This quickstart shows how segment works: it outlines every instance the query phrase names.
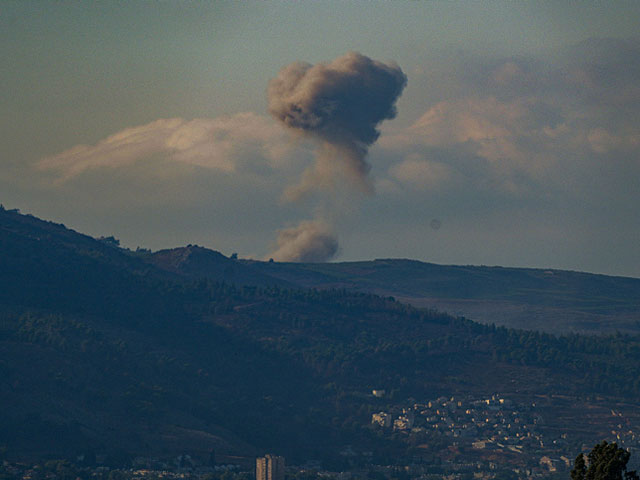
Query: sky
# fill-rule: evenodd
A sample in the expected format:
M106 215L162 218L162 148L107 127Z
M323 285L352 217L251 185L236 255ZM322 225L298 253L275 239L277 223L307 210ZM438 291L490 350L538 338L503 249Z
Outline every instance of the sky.
M408 258L437 263L553 268L640 277L640 30L640 2L484 1L395 1L311 2L83 2L9 1L0 3L0 203L94 236L116 236L124 246L157 249L196 244L245 258L297 261L345 261L381 258Z

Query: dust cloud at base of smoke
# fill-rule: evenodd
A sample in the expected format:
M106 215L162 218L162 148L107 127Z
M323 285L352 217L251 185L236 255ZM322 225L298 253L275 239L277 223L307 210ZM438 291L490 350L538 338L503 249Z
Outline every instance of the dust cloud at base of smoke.
M283 229L278 232L276 251L267 256L275 261L290 262L325 262L330 260L338 253L339 245L337 238L333 232L331 227L324 221L321 220L301 221L297 226Z

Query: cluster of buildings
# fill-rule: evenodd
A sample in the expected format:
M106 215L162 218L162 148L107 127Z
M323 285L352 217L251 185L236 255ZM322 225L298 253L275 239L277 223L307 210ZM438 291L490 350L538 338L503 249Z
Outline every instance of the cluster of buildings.
M555 472L570 468L571 461L563 456L569 446L566 433L556 432L552 435L544 433L545 418L537 411L535 404L517 404L511 400L498 395L482 398L472 398L442 397L422 403L415 403L409 407L391 409L374 413L371 418L371 423L379 428L410 434L418 434L422 432L442 435L449 438L450 445L463 452L454 462L477 471L478 465L486 463L485 467L490 470L491 462L481 460L493 458L497 455L515 459L513 467L526 465L534 467L528 474L538 471Z
M454 438L484 439L488 442L500 442L512 445L522 444L527 439L532 443L542 441L536 433L540 425L544 422L542 416L533 412L533 407L516 406L510 399L501 398L498 394L491 397L477 400L473 399L458 399L454 397L443 397L424 403L416 403L411 407L387 412L383 411L372 414L371 423L381 427L406 432L435 431ZM478 448L483 448L482 442L477 442Z
M640 452L640 434L636 434L630 421L620 412L612 410L610 418L601 411L590 420L589 429L594 432L594 439L583 439L579 430L561 422L550 398L544 397L546 407L533 403L520 404L496 394L487 397L442 397L422 403L413 403L408 407L391 407L372 414L371 424L385 431L410 435L418 435L422 433L441 435L448 440L450 447L458 452L449 467L459 463L462 470L469 468L477 472L478 465L483 465L482 469L490 468L498 457L503 467L511 463L512 470L531 476L538 474L568 471L572 466L571 452L588 451L596 443L603 439L616 442L633 453ZM607 431L601 427L609 422L613 428Z

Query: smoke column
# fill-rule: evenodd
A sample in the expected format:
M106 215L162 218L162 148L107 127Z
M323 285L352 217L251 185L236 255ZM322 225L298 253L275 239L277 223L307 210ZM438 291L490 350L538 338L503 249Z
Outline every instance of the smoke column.
M276 78L270 81L268 89L269 113L292 131L320 142L319 148L314 167L306 172L301 184L289 194L292 199L312 189L321 189L331 186L337 178L343 176L363 191L371 192L372 188L368 180L369 165L366 161L367 150L380 136L377 127L382 121L396 117L395 103L407 83L407 77L397 65L378 62L356 52L350 52L328 64L321 63L313 66L302 62L296 62L282 69Z
M378 62L356 52L350 52L329 63L310 64L302 62L296 62L284 67L268 85L268 101L270 114L291 131L318 143L314 165L305 171L300 182L285 191L285 198L293 202L312 190L330 191L344 180L359 191L370 194L373 190L368 174L370 166L366 160L369 147L376 141L380 133L377 127L382 121L397 116L395 104L407 83L407 78L398 65ZM281 260L304 261L309 257L317 261L330 260L338 252L337 240L323 220L303 221L299 226L279 231L277 255ZM332 236L331 248L327 248L327 235ZM316 235L317 241L301 241L301 239L312 240L308 235ZM294 242L297 248L287 249L288 242ZM309 228L313 225L324 225L324 228ZM304 236L299 236L299 230L307 232ZM311 253L307 254L305 248L309 248Z

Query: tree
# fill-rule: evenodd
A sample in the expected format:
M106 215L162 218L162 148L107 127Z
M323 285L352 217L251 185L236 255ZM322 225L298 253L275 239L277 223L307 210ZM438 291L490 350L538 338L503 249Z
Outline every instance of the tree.
M586 472L585 454L581 453L575 458L574 467L570 474L572 480L584 480Z
M627 471L627 464L630 458L630 453L622 448L619 448L615 442L610 444L604 441L594 447L587 457L587 463L582 453L577 456L571 474L571 480L640 480L636 471Z

